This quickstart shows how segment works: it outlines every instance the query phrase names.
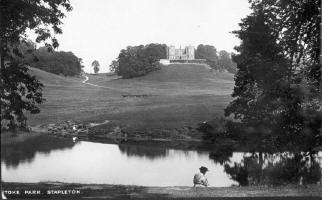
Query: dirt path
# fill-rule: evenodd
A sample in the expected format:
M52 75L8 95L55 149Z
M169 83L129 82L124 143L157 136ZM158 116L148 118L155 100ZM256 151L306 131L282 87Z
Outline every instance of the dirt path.
M85 80L82 81L83 84L85 84L96 87L108 89L120 92L123 92L121 90L110 87L102 86L90 83L86 82L90 79L89 78L86 74L85 76Z
M89 78L86 74L85 76L85 80L82 81L82 83L88 85L93 86L98 88L102 88L114 91L121 93L123 94L121 95L132 95L132 94L126 91L119 89L114 88L112 87L102 86L86 82L90 79Z

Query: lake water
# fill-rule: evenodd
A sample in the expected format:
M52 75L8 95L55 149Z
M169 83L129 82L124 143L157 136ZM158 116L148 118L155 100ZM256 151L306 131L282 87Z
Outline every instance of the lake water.
M24 182L57 181L75 183L121 184L131 185L156 186L191 186L193 176L201 165L208 167L210 171L206 175L211 186L229 186L236 183L229 178L220 164L216 164L209 157L209 152L185 151L161 148L157 148L141 146L106 144L83 141L75 143L68 139L43 137L13 145L2 146L1 167L2 181L11 182ZM242 160L242 153L234 153L231 159L237 161Z
M228 146L219 148L214 152L206 152L177 150L140 145L117 144L107 144L84 141L80 141L75 143L69 138L59 138L42 135L22 142L1 146L1 180L7 182L28 182L55 181L73 183L83 183L137 185L148 186L192 186L193 175L197 172L200 166L206 166L210 170L206 175L211 186L218 187L230 186L238 183L230 179L230 175L235 174L239 183L257 180L261 173L258 169L259 163L259 154L254 154L234 152ZM280 154L268 155L263 156L264 160L263 168L271 166L272 163L281 162L285 163L281 165L277 163L277 168L271 168L264 172L278 172L279 176L284 173L287 179L290 175L285 173L289 168L293 174L295 168L300 169L304 169L308 165L303 165L303 160L284 152ZM308 170L302 171L311 173L306 176L311 178L315 182L320 181L315 178L319 173L317 173L321 168L316 166L321 165L322 154L320 152L316 159L319 162ZM295 183L300 179L294 174L290 177L295 177ZM224 164L229 165L225 171ZM287 166L284 169L280 166ZM249 178L245 177L245 172Z

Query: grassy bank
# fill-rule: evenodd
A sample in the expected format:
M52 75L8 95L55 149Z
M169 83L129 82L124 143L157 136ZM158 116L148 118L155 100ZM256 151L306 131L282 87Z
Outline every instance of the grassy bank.
M55 75L36 69L30 70L45 84L44 97L48 100L41 106L41 113L36 115L29 115L29 124L34 125L56 123L60 121L69 120L84 122L102 122L106 120L111 122L95 128L95 133L103 133L118 126L130 135L140 134L150 135L154 138L169 139L177 138L182 139L199 139L201 135L195 129L198 123L219 116L223 116L223 110L231 99L230 96L233 86L233 78L232 74L226 73L219 73L201 65L179 65L164 66L161 70L150 73L146 76L132 79L117 79L117 77L101 75L89 75L89 83L101 86L99 87L82 83L83 78L68 78Z
M49 197L64 198L91 199L157 199L162 198L195 199L223 197L227 198L236 197L252 197L251 200L260 199L264 199L258 197L271 197L268 199L285 199L297 197L304 197L295 199L320 199L322 195L322 187L316 185L312 185L305 187L299 186L267 187L250 186L248 187L221 187L217 188L213 187L205 188L181 187L148 187L128 185L83 184L71 184L55 182L53 183L2 183L2 190L19 190L22 192L26 190L40 190L42 195L30 195L29 197L47 198ZM47 192L52 190L58 191L71 190L79 191L81 194L53 195L46 195Z

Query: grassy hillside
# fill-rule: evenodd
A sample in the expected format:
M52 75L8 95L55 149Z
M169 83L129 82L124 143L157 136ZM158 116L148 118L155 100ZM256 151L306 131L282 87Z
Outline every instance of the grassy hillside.
M44 96L48 100L41 107L41 113L39 114L30 116L30 125L54 123L63 120L76 120L86 122L102 122L106 120L111 122L96 129L103 132L111 128L108 126L118 126L130 132L149 133L158 133L160 137L174 132L184 137L190 137L192 133L189 130L199 122L223 115L223 110L230 100L230 96L233 86L233 75L226 73L218 73L202 65L182 65L182 64L166 66L159 70L142 77L130 79L118 79L117 77L102 75L89 75L89 83L95 84L102 87L98 87L82 83L83 78L67 78L55 75L36 69L30 71L45 83Z
M233 78L233 74L215 71L205 65L189 64L171 64L173 65L164 66L159 70L153 72L141 77L129 79L115 79L113 80L107 79L98 75L90 76L89 82L94 84L107 86L136 94L169 95L202 95L206 94L221 95L230 95L234 85Z
M52 85L53 86L68 85L77 84L82 80L79 78L71 77L67 77L58 75L41 70L37 68L30 67L29 69L29 73L37 77L44 85L48 86Z

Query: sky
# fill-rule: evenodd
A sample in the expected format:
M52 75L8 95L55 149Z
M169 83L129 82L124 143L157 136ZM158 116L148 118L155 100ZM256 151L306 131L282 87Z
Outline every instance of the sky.
M234 47L240 43L239 39L234 36L231 31L239 29L238 23L244 17L250 13L248 0L70 0L73 10L70 12L66 13L66 17L62 21L63 34L56 36L60 45L57 51L71 51L78 57L82 58L85 66L84 71L92 73L94 68L90 66L94 60L98 60L100 64L100 72L108 72L111 61L118 57L120 50L130 46L153 43L171 44L177 47L191 45L197 47L198 44L204 44L213 45L218 50L225 50L229 52L234 52Z

